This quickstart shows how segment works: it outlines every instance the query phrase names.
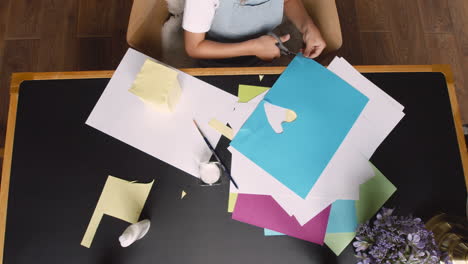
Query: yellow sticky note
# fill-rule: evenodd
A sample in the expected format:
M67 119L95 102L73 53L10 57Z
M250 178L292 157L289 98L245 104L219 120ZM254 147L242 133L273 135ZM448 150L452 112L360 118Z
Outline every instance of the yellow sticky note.
M155 62L147 58L129 91L137 96L145 102L149 104L159 111L164 112L172 112L175 108L179 100L181 93L181 89L177 78L178 72L170 68Z
M234 135L232 128L230 128L226 125L216 119L212 119L209 121L209 125L218 132L227 138L231 140L233 139Z
M181 199L182 199L188 194L184 191L182 191L181 195Z
M235 207L236 202L238 197L238 194L236 193L229 193L228 208L227 212L232 213Z
M130 223L137 223L154 181L146 184L130 182L109 175L95 209L81 243L81 245L88 248L90 247L100 222L104 214L117 218Z
M248 85L244 85L240 84L238 90L239 103L244 103L248 102L257 96L271 88L269 87L256 86Z

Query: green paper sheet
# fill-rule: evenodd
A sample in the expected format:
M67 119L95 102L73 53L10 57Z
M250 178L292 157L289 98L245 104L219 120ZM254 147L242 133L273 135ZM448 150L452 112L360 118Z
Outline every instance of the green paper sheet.
M325 236L325 243L337 256L341 254L341 253L355 237L355 233L353 232L349 232L351 233L327 233Z
M373 217L396 190L396 188L375 166L371 164L375 172L375 176L360 186L360 199L356 202L356 206L358 221L359 224L361 224Z
M356 203L356 212L359 224L364 223L375 215L396 190L396 188L375 166L371 164L376 175L360 186L360 199ZM340 255L349 243L354 239L355 233L335 233L333 234L327 233L325 237L325 243L336 255Z
M238 90L238 94L239 100L238 102L242 103L246 103L262 93L271 88L269 87L256 86L248 85L244 85L240 84Z

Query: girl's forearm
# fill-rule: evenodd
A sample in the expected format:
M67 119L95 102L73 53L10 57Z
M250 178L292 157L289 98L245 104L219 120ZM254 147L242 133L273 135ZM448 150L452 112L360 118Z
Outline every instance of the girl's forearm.
M229 58L241 56L248 56L255 55L255 40L249 40L241 42L235 43L222 43L204 39L193 43L189 43L186 47L186 51L189 56L193 58L202 59L216 59Z

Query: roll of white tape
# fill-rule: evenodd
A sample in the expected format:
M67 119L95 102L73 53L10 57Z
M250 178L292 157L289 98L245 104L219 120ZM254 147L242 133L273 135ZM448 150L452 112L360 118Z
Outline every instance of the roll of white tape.
M201 163L199 167L200 177L203 182L207 184L211 185L215 183L219 180L221 175L221 171L219 165L215 162L210 162L208 163Z

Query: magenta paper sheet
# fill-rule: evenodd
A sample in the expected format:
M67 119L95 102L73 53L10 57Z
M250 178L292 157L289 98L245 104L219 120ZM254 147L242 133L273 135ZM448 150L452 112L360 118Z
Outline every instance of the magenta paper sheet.
M318 244L323 245L331 206L328 207L304 225L302 226L298 223L294 216L289 216L275 200L271 196L265 195L239 194L237 200L232 216L234 220L269 229L297 238Z

